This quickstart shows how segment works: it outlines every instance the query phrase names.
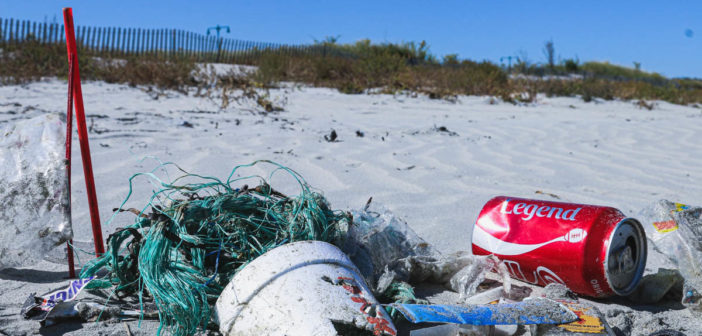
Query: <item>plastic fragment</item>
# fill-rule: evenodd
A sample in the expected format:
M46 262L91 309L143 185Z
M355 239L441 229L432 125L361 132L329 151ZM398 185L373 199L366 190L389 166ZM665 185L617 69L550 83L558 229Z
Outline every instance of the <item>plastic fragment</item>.
M73 237L70 220L66 174L64 160L65 123L56 114L44 114L33 118L7 124L5 128L0 128L0 225L3 229L0 239L0 269L26 265L43 258L48 254L59 251L58 247ZM65 261L65 253L61 256Z
M481 305L467 305L463 306L447 305L429 305L391 304L397 309L412 323L426 322L480 325L523 324L559 324L572 322L578 320L578 316L558 302L544 298L535 298L513 303L504 303Z
M393 282L403 282L411 284L429 283L440 284L459 293L464 300L474 294L478 285L485 279L485 275L490 269L503 267L504 278L509 279L507 271L496 258L484 256L474 256L468 252L460 252L448 255L443 255L422 239L410 228L408 224L378 203L369 202L363 209L352 211L353 222L346 234L342 249L347 254L362 273L368 284L373 288L376 295L382 295ZM510 284L508 279L504 288L508 292Z
M641 211L639 215L649 241L649 255L646 273L651 274L659 273L659 269L677 269L684 280L681 295L683 305L697 309L702 309L702 207L687 205L664 200L660 200ZM664 287L678 288L676 278L667 273L656 276L656 281L665 281Z

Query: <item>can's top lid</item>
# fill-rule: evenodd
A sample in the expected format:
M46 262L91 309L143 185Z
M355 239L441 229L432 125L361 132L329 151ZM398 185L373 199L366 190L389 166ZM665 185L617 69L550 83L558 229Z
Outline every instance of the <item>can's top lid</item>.
M604 265L606 278L610 286L615 294L624 296L630 294L635 289L642 277L646 262L647 252L647 246L645 233L640 223L635 218L625 218L619 222L611 233L609 246Z

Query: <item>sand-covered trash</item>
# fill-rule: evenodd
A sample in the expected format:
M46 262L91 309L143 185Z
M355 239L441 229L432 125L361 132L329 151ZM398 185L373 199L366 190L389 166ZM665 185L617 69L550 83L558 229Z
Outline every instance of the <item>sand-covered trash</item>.
M0 269L10 267L25 266L36 262L52 252L59 254L64 253L57 248L69 240L73 235L68 202L67 179L64 161L65 122L56 114L44 114L32 118L5 125L0 130L0 229Z

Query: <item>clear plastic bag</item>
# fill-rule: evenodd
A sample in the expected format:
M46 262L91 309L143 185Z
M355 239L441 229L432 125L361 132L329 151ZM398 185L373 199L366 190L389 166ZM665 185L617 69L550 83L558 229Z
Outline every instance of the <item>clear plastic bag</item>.
M22 266L42 258L72 237L68 199L67 182L64 160L65 152L65 123L61 121L58 115L44 114L33 118L9 124L0 130L0 230L0 269L9 267Z
M479 284L484 280L486 272L499 264L495 257L475 256L467 252L460 252L449 255L443 255L420 237L405 222L383 206L376 203L369 203L364 209L352 211L353 222L348 229L342 249L351 259L377 294L383 293L393 281L401 281L413 284L428 283L441 284L459 293L463 299L474 294ZM510 284L505 284L506 292Z
M702 207L698 207L662 200L641 211L639 219L644 227L649 243L647 267L647 273L656 273L661 269L677 269L684 279L682 303L689 307L702 308Z

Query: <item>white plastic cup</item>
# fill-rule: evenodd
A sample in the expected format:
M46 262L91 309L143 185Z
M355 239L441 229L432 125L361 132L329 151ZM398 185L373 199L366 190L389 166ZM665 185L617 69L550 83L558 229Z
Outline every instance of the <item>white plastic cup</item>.
M238 272L223 291L216 303L215 316L222 334L227 336L254 335L322 336L339 334L339 330L364 329L379 335L396 335L396 330L385 310L381 307L368 288L356 267L343 252L333 245L319 241L301 241L280 246L258 257Z

